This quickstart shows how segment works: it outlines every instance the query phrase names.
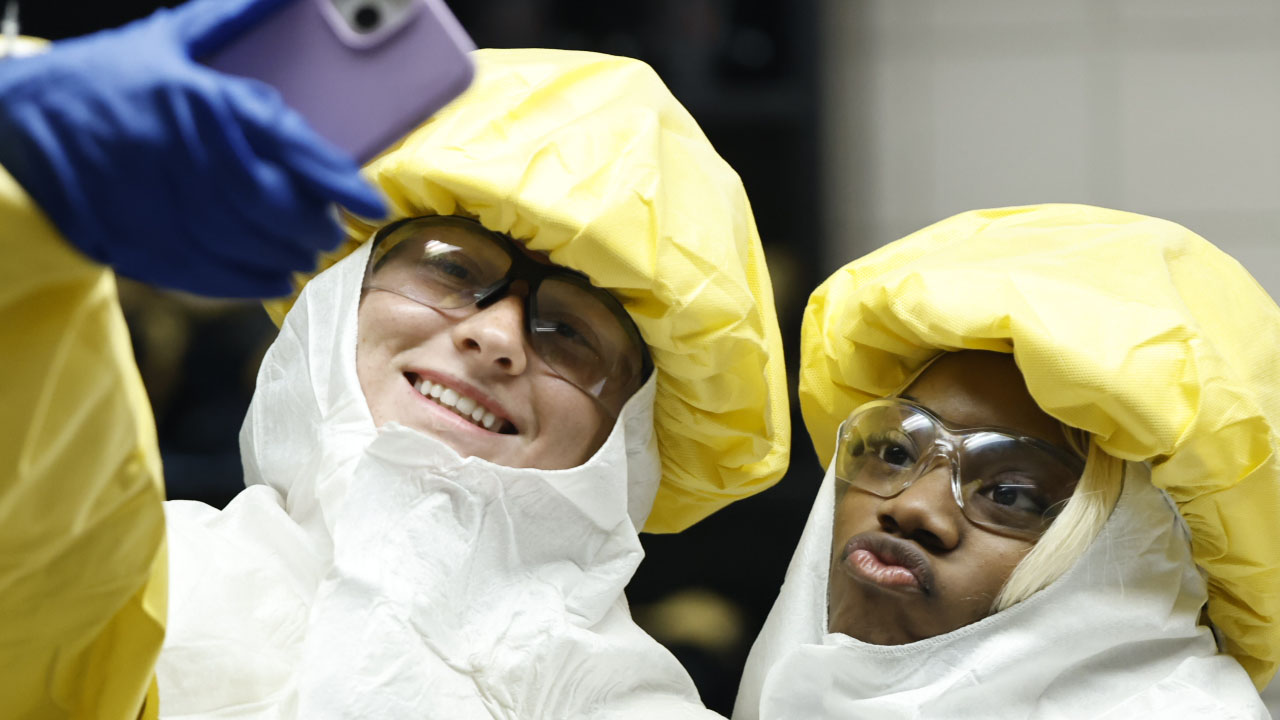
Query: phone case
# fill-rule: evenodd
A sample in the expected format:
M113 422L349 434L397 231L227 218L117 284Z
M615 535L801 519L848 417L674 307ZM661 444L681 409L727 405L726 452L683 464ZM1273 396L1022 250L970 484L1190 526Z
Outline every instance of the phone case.
M474 66L467 53L475 46L441 0L413 0L414 9L406 23L383 35L363 38L329 18L336 13L327 0L291 0L201 60L205 65L232 74L259 79L277 88L288 105L303 115L318 133L354 156L361 164L381 152L463 91L473 78Z

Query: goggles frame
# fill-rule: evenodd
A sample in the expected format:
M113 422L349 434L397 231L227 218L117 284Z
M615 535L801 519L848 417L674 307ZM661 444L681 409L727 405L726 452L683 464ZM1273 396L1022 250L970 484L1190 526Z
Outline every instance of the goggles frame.
M540 334L556 332L556 326L539 322L538 305L538 291L545 280L552 279L575 286L598 300L617 320L630 345L639 352L640 366L632 387L625 395L624 402L643 384L653 370L651 355L634 321L618 299L609 291L594 285L588 276L571 268L536 261L527 255L522 245L506 235L490 230L477 221L467 217L451 215L426 215L399 219L377 229L371 239L373 246L362 283L362 291L374 289L392 293L438 311L457 310L472 306L478 311L488 308L510 294L517 281L523 281L527 287L522 304L525 323L525 341L554 374L595 399L603 408L608 409L600 399L609 384L609 374L616 371L618 365L607 370L602 378L593 385L585 387L566 376L538 350ZM504 274L494 282L461 296L466 301L456 304L434 303L408 295L395 288L381 286L373 281L374 276L395 246L386 247L384 240L395 231L411 223L426 223L459 228L488 241L505 253L510 263ZM616 416L616 412L609 410L609 416Z
M1073 493L1086 461L1079 456L1038 438L1007 428L988 426L957 428L948 424L923 405L900 397L891 397L867 402L852 411L841 424L837 432L835 468L834 477L852 488L885 499L896 497L932 471L940 458L946 460L950 469L951 495L967 520L978 526L998 534L1035 541L1044 533ZM964 481L963 455L967 454L965 439L992 435L1030 447L1061 463L1064 469L1075 478L1066 497L1045 507L1039 528L1023 528L991 522L975 516L972 503L966 503L966 497L972 497L982 482L981 477ZM928 420L933 430L931 447L922 449L909 468L904 468L896 488L886 495L854 477L845 477L841 466L847 453L846 444L850 439L849 428L852 421L877 408L905 409ZM1036 487L1027 484L998 483L1007 487Z

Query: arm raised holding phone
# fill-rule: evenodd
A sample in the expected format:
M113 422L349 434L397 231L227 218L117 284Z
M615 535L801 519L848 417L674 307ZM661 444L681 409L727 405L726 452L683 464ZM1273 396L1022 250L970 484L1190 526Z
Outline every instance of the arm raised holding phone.
M44 55L5 61L0 68L0 160L67 240L88 257L142 282L203 294L234 297L260 297L287 294L289 273L313 268L317 251L331 249L340 237L328 207L335 202L360 215L379 217L384 210L380 196L360 177L356 162L322 138L266 84L252 79L228 76L194 61L281 4L281 0L198 0L171 11L164 10L124 27L58 43Z
M0 602L0 696L6 717L156 718L154 667L164 633L168 589L162 481L154 424L117 299L113 272L160 286L222 297L262 297L286 294L292 272L313 269L318 252L332 248L342 237L331 211L335 203L368 218L384 214L384 199L361 177L356 160L321 136L266 83L217 71L198 62L286 4L287 0L198 0L116 29L56 43L36 56L0 58L0 270L0 340L6 366L0 390Z

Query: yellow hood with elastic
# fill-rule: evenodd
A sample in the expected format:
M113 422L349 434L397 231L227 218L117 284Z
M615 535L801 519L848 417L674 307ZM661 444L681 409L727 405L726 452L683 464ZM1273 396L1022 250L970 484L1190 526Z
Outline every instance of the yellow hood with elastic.
M549 256L552 262L581 271L622 300L648 345L658 375L654 414L663 475L646 531L680 531L731 502L769 487L786 471L790 429L781 343L771 287L760 242L742 183L649 66L635 60L591 53L548 50L482 50L474 54L478 72L471 89L365 168L367 174L387 195L393 218L433 214L464 214ZM366 240L377 225L349 218L347 243L320 264L325 268ZM292 301L267 303L278 324Z
M1226 648L1263 688L1280 661L1280 470L1276 454L1280 439L1280 308L1237 262L1195 234L1174 223L1134 214L1079 205L1047 205L967 212L939 222L844 266L812 294L804 316L799 392L804 419L821 459L832 457L837 426L858 404L895 392L938 351L977 349L1012 353L1037 404L1061 422L1088 431L1107 453L1126 460L1151 462L1153 483L1171 494L1191 530L1194 559L1209 572L1209 617L1226 636Z

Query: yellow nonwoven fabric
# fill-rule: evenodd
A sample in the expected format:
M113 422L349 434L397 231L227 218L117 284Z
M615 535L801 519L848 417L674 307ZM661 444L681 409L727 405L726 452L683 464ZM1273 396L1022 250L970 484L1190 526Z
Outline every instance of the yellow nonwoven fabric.
M388 196L392 218L434 214L466 215L549 256L553 262L582 272L621 299L650 349L658 377L654 416L663 476L646 531L679 532L730 502L768 488L784 473L789 457L790 429L782 350L770 281L758 235L742 183L650 67L636 60L592 53L549 50L483 50L474 54L478 71L471 89L365 168L368 175ZM349 219L349 242L320 263L329 266L368 238L378 224ZM292 299L268 303L268 310L279 323Z
M1280 308L1236 261L1190 231L1174 223L1134 214L1078 205L1045 205L969 212L946 219L844 266L813 292L804 317L799 392L805 422L821 459L831 458L837 426L858 404L893 393L937 352L974 349L1012 352L1034 398L1049 415L1090 433L1105 451L1121 459L1152 462L1152 480L1175 500L1191 530L1194 558L1209 573L1209 617L1225 635L1227 650L1240 661L1259 687L1265 687L1280 661L1280 481L1276 453L1280 423Z
M150 406L135 363L112 272L84 258L66 242L7 171L0 169L0 246L8 259L0 268L0 347L4 347L5 371L0 396L0 572L0 713L3 717L138 719L163 639L168 593L161 467ZM153 703L142 717L155 717Z

